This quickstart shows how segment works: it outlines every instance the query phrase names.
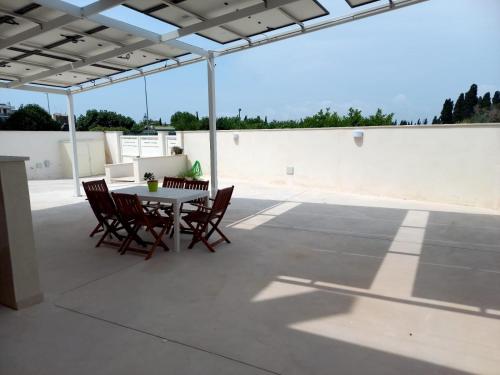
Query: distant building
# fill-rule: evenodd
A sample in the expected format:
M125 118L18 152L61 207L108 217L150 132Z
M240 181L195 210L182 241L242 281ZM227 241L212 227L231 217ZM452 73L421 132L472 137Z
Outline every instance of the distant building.
M15 107L10 104L11 103L3 104L5 103L0 103L0 121L2 121L2 122L6 120L10 117L11 114L15 112Z

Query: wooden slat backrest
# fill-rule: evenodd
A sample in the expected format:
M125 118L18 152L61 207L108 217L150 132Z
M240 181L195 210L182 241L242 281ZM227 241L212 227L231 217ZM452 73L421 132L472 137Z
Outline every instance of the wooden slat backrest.
M88 195L88 192L95 191L108 192L108 188L106 183L104 179L100 180L96 180L87 182L82 182L82 184L87 195Z
M95 191L88 191L87 195L89 202L94 210L99 214L106 216L110 216L118 214L117 213L116 207L108 191Z
M185 189L196 190L203 190L207 191L209 187L209 181L193 180L187 180L184 187ZM189 202L189 203L204 204L206 199L204 198L200 198Z
M224 215L224 214L228 207L231 199L234 188L233 186L227 188L218 190L211 209L210 214L211 217L218 217Z
M183 189L186 181L184 178L170 177L164 177L162 187L167 188L172 188Z
M145 221L145 214L141 204L141 202L136 194L111 193L112 196L119 214L124 221L136 220L141 221Z

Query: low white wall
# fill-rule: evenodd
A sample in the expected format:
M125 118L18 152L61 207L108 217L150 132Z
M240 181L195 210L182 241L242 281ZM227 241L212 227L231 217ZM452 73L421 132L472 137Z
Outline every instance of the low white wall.
M108 183L111 183L114 179L126 177L134 177L134 165L131 161L130 163L126 163L108 164L105 165L105 178ZM131 179L135 182L135 177Z
M69 177L67 173L67 157L65 154L63 143L69 140L69 132L57 131L0 131L0 155L23 156L27 156L31 159L26 162L28 179L55 179ZM87 141L99 141L104 149L104 136L103 132L77 132L77 140L79 143ZM86 162L86 155L81 155L82 161ZM102 166L102 173L104 173L104 166Z
M104 132L105 142L105 148L106 164L116 164L122 162L121 147L120 138L124 133L121 131L112 131L108 132Z
M363 141L355 141L352 128L275 130L255 130L219 131L217 136L219 176L272 183L289 183L355 193L469 205L496 209L500 209L500 124L485 125L384 127L355 128L364 131ZM192 164L196 159L201 162L204 173L208 174L210 170L209 145L208 132L184 132L178 135ZM293 167L294 175L287 175L287 167Z
M159 181L163 180L163 177L168 176L176 177L187 170L188 166L187 155L177 155L175 156L166 156L142 158L137 158L133 159L135 182L139 182L143 181L144 172L152 172Z

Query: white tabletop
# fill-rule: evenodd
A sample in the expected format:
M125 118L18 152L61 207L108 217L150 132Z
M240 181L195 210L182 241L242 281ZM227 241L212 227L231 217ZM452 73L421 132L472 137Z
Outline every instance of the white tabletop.
M207 190L176 189L159 187L157 192L150 192L147 186L133 186L135 187L130 187L113 190L115 192L129 194L137 194L140 199L143 200L168 203L174 203L178 204L200 198L208 197L209 193Z

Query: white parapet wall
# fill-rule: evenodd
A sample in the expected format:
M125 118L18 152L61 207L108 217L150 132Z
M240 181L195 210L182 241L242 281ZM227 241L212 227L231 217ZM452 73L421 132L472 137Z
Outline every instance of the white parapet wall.
M160 182L166 176L175 177L184 172L188 169L188 161L186 155L176 155L174 156L161 156L157 157L135 158L133 160L133 167L135 182L139 182L143 181L143 177L146 172L152 172Z
M330 189L345 192L476 206L500 210L500 123L450 126L398 126L355 128L328 128L315 129L219 131L217 136L219 176L267 183L288 184ZM183 132L178 135L191 164L198 159L206 175L210 170L209 143L208 132Z
M0 131L0 154L4 155L19 156L27 156L30 158L26 165L28 179L49 179L70 178L72 173L70 165L71 165L70 153L68 152L69 140L69 133L64 131ZM105 141L103 132L77 132L77 140L79 148L79 160L81 177L94 174L104 174Z

